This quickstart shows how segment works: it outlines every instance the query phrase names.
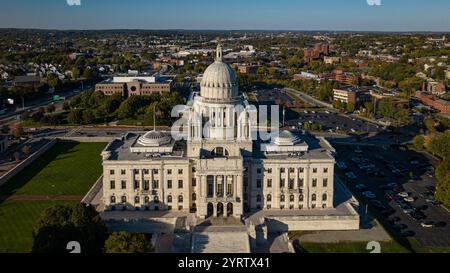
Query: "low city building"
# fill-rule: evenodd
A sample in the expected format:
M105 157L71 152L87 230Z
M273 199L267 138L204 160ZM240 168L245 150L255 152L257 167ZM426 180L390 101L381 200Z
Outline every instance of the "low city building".
M339 101L343 103L356 105L355 106L356 108L363 104L365 101L369 101L371 98L370 93L368 90L352 87L348 87L346 88L338 89L334 89L334 101Z
M340 57L333 57L325 56L324 59L324 63L327 64L332 65L337 63L341 63L342 62L342 58Z
M13 78L12 84L14 87L21 86L27 86L36 87L40 85L42 81L41 77L40 76L36 76L28 75L26 76L17 76Z
M335 81L339 83L355 86L358 85L360 80L358 76L354 75L353 73L345 72L341 70L336 70L330 73L323 73L319 75L322 81L323 80L328 80Z
M95 87L95 91L102 92L106 95L110 95L119 94L124 97L127 97L135 95L150 95L156 93L161 94L167 92L171 92L173 85L173 80L165 78L158 76L147 76L141 75L133 76L128 75L124 76L116 76L112 78L105 81L98 83Z
M434 109L446 114L450 114L450 101L445 100L436 98L432 94L418 91L417 93L416 91L416 97L425 105L433 108Z

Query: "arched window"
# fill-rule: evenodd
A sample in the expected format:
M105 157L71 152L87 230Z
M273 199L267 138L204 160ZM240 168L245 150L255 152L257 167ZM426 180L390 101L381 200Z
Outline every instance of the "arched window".
M326 193L322 195L322 201L327 201L327 194Z
M316 194L313 194L312 197L312 201L316 201L317 197Z
M304 196L302 193L299 197L299 202L303 202L304 200Z
M127 197L126 196L122 196L121 201L123 202L121 203L126 203L127 201Z
M147 195L144 200L145 204L148 204L150 201L149 197Z
M295 198L294 195L290 195L290 202L294 202Z
M285 202L285 195L281 195L280 197L280 201L283 202Z
M139 196L136 196L134 202L135 200L135 204L141 203L140 202L140 200Z
M172 202L173 199L171 195L170 194L167 198L167 202L169 203L173 203Z
M257 198L257 202L261 202L261 195L258 194L256 200Z
M269 195L267 195L267 202L271 202L272 201L272 197L269 193Z
M116 197L115 196L111 196L110 200L112 204L116 203Z
M178 202L181 203L183 203L183 199L184 200L182 195L181 194L178 198Z
M192 201L196 201L197 197L196 199L196 193L193 193L192 196Z
M160 197L156 196L154 198L154 203L157 204L159 203L159 198Z

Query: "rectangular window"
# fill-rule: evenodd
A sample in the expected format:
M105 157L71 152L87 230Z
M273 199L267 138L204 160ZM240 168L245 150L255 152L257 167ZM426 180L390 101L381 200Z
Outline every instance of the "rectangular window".
M304 185L304 179L302 178L298 180L298 188L302 188Z
M192 178L192 187L196 187L196 178Z
M299 173L304 173L304 168L300 168L299 171Z
M158 189L159 187L159 181L158 180L154 180L153 183L153 189Z
M182 175L183 173L183 169L179 169L178 172L179 175Z
M267 182L267 188L272 188L272 179L268 179Z
M127 181L123 180L121 182L121 187L122 189L126 189L126 182Z
M126 170L121 170L121 175L126 175Z
M262 169L261 168L257 168L257 174L261 174L262 173Z
M134 174L136 174L134 175L139 174L139 170L138 169L134 169Z
M158 169L154 169L153 172L153 174L158 174L159 173Z
M115 189L115 182L116 181L112 180L110 182L110 189Z
M289 189L292 189L290 190L294 189L294 185L295 183L294 179L290 179L289 184Z
M327 187L328 185L328 178L324 178L323 181L323 187Z
M313 168L313 173L317 173L317 168Z
M167 187L168 189L172 189L172 180L167 180Z
M139 181L136 181L135 179L134 184L134 189L136 189L134 190L139 189Z
M110 175L114 175L115 173L115 171L114 170L110 170Z
M149 186L150 186L149 180L145 180L144 183L144 190L147 191L149 190Z
M143 171L145 175L148 175L149 173L149 169L144 169Z
M267 173L271 174L272 172L272 168L268 168L267 171Z
M178 188L181 189L183 188L183 180L178 180Z
M312 187L317 187L317 180L315 177L312 181Z
M280 171L280 173L285 173L285 168L281 168Z
M292 173L296 172L295 171L295 169L293 168L289 168L289 172Z
M171 175L172 173L172 169L168 169L167 172L168 175Z
M328 173L328 168L324 168L323 172L326 173Z
M284 188L285 186L285 179L280 179L280 188Z
M262 184L261 186L261 179L257 179L256 183L257 181L257 188L261 188Z

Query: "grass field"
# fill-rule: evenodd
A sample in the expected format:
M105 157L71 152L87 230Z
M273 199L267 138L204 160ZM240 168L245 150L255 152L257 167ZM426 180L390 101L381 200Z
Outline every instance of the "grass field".
M82 196L86 194L102 173L101 158L100 154L106 144L104 143L58 143L44 155L20 173L0 189L0 196L21 195L77 195ZM32 245L32 231L35 222L46 208L56 205L65 205L78 203L76 201L0 201L0 252L30 252Z
M31 251L33 239L32 238L32 232L34 224L44 210L49 207L56 205L66 205L75 204L77 201L6 201L0 205L0 253L26 253Z
M106 145L105 143L76 143L68 142L66 143L57 143L53 148L16 176L0 189L0 196L6 196L15 194L22 195L85 195L95 181L99 178L102 172L100 153Z

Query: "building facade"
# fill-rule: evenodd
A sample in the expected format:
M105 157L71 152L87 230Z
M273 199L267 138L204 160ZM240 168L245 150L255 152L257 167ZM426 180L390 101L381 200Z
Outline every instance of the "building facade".
M245 212L262 210L271 211L293 210L291 211L333 209L334 185L334 164L333 149L325 139L303 134L285 131L280 133L272 132L269 140L255 139L256 123L253 118L254 111L244 98L238 87L236 74L231 67L222 61L222 50L219 44L217 51L216 61L208 67L203 76L200 86L200 94L195 96L185 111L186 117L181 135L185 136L184 140L176 140L172 133L151 131L144 134L130 133L109 143L103 152L103 202L108 210L136 209L141 210L175 210L195 213L199 218L206 218L211 216L240 218Z
M160 94L167 92L171 92L173 85L173 81L167 79L161 78L154 76L150 77L146 76L117 76L110 79L96 84L95 89L98 92L102 92L106 95L112 95L119 94L124 97L127 97L135 95L149 95L157 93Z

